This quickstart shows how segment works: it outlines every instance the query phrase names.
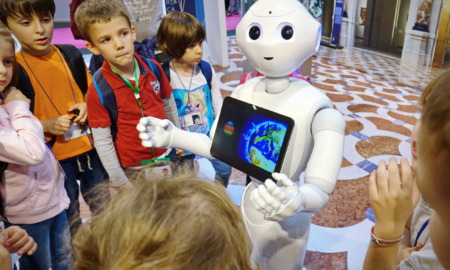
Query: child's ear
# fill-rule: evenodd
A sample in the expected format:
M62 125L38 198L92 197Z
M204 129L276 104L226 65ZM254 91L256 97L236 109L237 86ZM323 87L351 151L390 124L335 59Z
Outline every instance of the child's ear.
M136 30L135 26L131 26L130 30L131 28L131 34L134 42L135 40L136 42Z
M86 45L86 47L91 53L95 55L99 55L101 54L99 50L91 43L90 42L86 42L85 47Z

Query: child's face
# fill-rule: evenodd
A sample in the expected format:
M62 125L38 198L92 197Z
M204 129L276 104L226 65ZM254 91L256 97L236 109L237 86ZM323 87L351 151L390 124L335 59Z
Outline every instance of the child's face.
M120 72L126 72L130 67L133 68L134 50L134 42L136 38L135 27L130 27L126 19L120 16L118 16L107 22L101 22L95 23L90 27L89 32L91 42L87 42L86 46L93 54L97 55L101 54L116 71Z
M448 162L450 155L443 150L436 156L435 137L428 132L426 125L422 124L418 132L417 143L417 183L421 193L425 200L429 202L434 211L431 217L430 224L430 232L433 248L445 269L450 269L450 258L447 251L450 250L450 208L448 196L445 192L448 180Z
M12 78L13 74L14 52L15 54L14 49L11 43L1 38L0 39L0 61L1 59L0 68L0 92L3 92L10 82Z
M182 63L188 64L193 66L199 64L200 60L201 60L203 51L202 42L196 42L198 43L191 44L186 50L184 54L181 59L180 59Z
M19 41L22 47L22 51L30 55L35 56L40 56L45 55L50 52L51 48L51 42L53 34L53 30L54 26L53 18L50 13L47 16L41 17L33 13L32 17L26 17L20 16L7 18L8 27L15 36Z

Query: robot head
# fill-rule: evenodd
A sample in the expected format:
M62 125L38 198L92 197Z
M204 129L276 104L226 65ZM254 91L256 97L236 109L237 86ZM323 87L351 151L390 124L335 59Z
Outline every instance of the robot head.
M260 72L266 76L273 77L279 77L286 76L295 71L304 61L317 52L320 44L321 32L321 25L312 17L304 6L297 0L259 0L252 6L244 16L238 25L236 31L238 45L253 66Z

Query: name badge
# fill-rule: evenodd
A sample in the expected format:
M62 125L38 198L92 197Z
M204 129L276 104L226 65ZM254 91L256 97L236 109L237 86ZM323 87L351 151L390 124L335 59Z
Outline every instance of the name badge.
M68 130L64 135L64 140L67 141L83 136L90 134L90 129L86 128L82 129L79 124L72 124Z
M189 127L194 125L198 125L203 123L202 118L200 113L195 113L193 114L188 114L180 117L180 123L182 127Z

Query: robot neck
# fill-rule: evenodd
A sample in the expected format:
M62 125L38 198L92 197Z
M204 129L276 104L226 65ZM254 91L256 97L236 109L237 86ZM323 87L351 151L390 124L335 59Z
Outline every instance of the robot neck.
M280 77L267 77L266 75L265 80L265 88L267 93L271 94L275 94L283 92L285 90L289 87L290 81L289 83L289 78L288 76Z

